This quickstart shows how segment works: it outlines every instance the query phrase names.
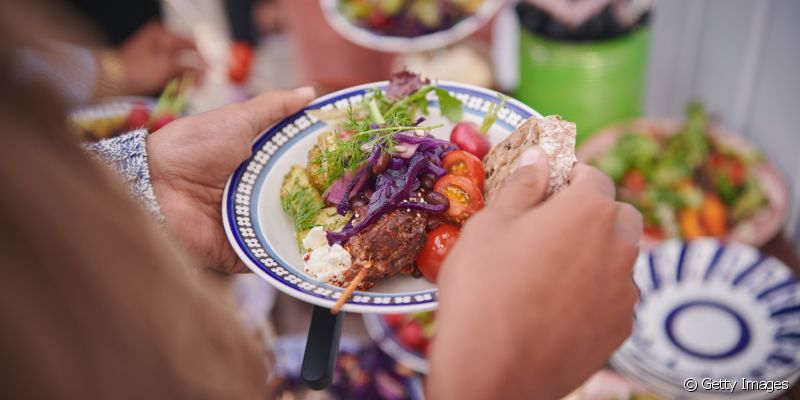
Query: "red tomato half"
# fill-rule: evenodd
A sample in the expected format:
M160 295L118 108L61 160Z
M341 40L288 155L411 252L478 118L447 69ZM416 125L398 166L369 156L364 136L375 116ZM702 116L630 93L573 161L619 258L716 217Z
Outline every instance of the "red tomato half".
M483 188L485 179L485 173L481 160L472 154L462 150L448 152L442 159L442 165L450 174L467 177L479 188Z
M427 235L426 242L422 250L418 255L416 261L418 267L423 276L432 282L436 282L441 264L450 250L456 243L459 233L459 228L453 225L447 224L443 224L432 230Z
M435 183L434 187L434 191L443 194L449 201L449 207L441 216L460 224L478 211L484 207L484 201L482 191L474 182L463 176L459 176L451 174L446 174Z

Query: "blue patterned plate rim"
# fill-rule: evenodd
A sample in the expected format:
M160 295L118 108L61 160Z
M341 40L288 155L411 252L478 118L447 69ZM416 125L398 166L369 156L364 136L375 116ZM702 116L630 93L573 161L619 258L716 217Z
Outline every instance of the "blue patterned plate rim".
M324 124L305 112L310 110L327 109L351 98L364 95L368 90L377 87L383 89L389 84L386 80L357 86L335 92L319 98L298 112L280 121L265 131L253 144L251 157L243 162L231 176L225 186L221 212L226 235L235 252L248 268L282 292L311 304L330 308L342 294L343 289L310 278L282 260L275 250L266 243L258 226L257 209L259 190L255 190L262 182L272 163L281 157L282 151L292 146L299 139L314 133L316 124ZM434 310L438 304L438 288L418 291L397 293L365 292L357 291L343 307L344 311L362 313L407 313ZM438 87L448 90L461 99L466 113L482 115L482 110L490 102L496 102L500 93L471 85L445 81L437 81ZM495 123L509 132L529 117L541 115L526 105L510 97ZM437 102L430 102L429 108L437 108ZM274 143L279 138L280 144Z
M730 374L731 378L740 378L795 381L800 373L800 291L800 283L792 270L778 259L767 256L754 247L741 243L729 243L711 238L703 238L690 241L670 240L640 254L634 269L634 278L641 295L636 310L636 321L632 335L617 351L609 362L619 371L661 392L687 396L682 383L687 378L717 377L714 374ZM722 334L728 339L716 338L718 347L709 347L688 336L680 337L676 334L676 319L690 309L721 316L727 321L725 333L737 332L739 336ZM769 398L779 393L758 393L751 391L737 391L731 396L741 399ZM714 397L711 392L697 391L692 397ZM715 332L720 331L719 325L714 325ZM696 376L701 370L705 376Z

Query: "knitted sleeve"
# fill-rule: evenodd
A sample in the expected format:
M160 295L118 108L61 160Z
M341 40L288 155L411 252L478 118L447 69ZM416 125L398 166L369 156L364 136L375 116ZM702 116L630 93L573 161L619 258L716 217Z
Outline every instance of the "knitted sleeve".
M159 223L163 223L165 219L156 200L150 177L148 159L145 142L148 132L144 129L139 129L117 137L107 139L94 143L84 145L84 149L117 172L123 180L134 198L141 202L146 209L155 219Z

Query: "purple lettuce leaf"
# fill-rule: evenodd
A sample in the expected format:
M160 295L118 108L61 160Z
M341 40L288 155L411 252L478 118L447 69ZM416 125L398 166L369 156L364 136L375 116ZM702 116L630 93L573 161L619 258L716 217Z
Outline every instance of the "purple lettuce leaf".
M396 101L406 98L421 88L421 87L429 82L427 79L423 79L417 74L404 69L404 70L394 73L389 81L389 85L386 91L386 97L391 100Z

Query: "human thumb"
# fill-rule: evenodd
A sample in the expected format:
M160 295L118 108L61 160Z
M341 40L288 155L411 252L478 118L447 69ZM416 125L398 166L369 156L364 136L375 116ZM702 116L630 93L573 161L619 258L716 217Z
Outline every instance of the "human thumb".
M545 197L549 182L549 167L548 158L540 146L533 146L522 153L518 159L515 169L502 185L499 192L489 206L514 212L522 212L541 203Z

